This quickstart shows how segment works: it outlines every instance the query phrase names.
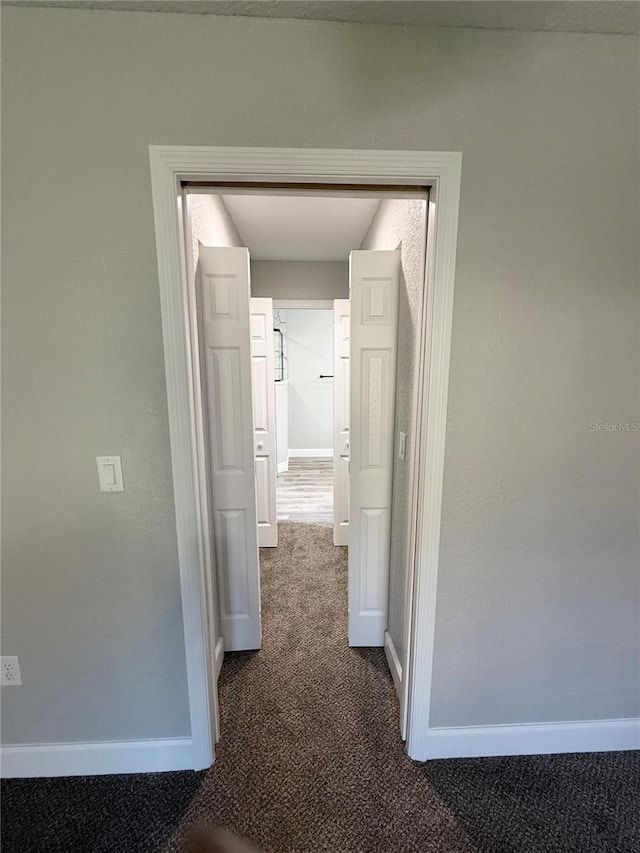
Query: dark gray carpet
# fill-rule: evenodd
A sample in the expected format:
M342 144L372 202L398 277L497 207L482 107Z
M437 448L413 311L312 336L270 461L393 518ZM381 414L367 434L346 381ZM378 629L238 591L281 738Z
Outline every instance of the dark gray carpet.
M478 850L484 853L622 853L640 853L640 752L631 752L505 757L435 761L420 765L421 771L468 832Z
M262 552L263 620L264 643L261 652L228 654L221 673L222 736L215 767L207 772L42 780L11 780L3 783L3 851L164 851L178 851L185 829L201 821L220 823L253 840L269 853L303 853L315 851L378 853L447 851L451 853L544 853L563 850L584 853L638 853L640 849L638 784L640 756L636 753L440 761L418 766L407 759L397 733L397 702L382 650L349 650L346 644L346 549L333 547L330 528L318 525L281 524L279 548Z
M2 850L13 853L39 852L62 853L137 851L160 851L194 797L201 782L201 774L190 772L175 773L34 779L2 780L2 821L0 834Z

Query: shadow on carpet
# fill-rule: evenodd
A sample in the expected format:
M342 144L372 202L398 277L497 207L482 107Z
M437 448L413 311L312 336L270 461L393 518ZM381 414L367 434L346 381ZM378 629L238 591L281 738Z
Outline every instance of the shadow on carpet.
M640 751L499 757L491 758L438 760L419 765L422 773L467 831L469 837L481 853L631 853L640 852Z
M170 834L179 823L200 786L203 772L186 772L41 779L15 779L2 781L2 821L1 846L4 853L119 853L161 850Z

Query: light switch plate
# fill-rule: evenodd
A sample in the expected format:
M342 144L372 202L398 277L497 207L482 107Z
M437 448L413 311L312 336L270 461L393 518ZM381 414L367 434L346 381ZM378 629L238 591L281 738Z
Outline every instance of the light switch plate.
M101 492L123 492L124 488L121 461L120 456L105 456L96 458L99 482Z
M399 432L399 444L398 453L400 460L404 461L406 454L406 443L407 435L403 432Z

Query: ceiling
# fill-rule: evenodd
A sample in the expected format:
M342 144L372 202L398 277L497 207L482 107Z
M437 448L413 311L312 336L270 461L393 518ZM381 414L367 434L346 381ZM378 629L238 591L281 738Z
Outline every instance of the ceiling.
M571 0L565 2L530 0L513 0L509 2L478 0L412 0L299 0L2 0L4 5L165 12L338 21L368 23L519 30L635 34L640 33L640 2L608 0Z
M379 205L379 199L344 197L264 195L224 195L223 199L241 237L254 260L306 260L347 261L350 251L359 248Z

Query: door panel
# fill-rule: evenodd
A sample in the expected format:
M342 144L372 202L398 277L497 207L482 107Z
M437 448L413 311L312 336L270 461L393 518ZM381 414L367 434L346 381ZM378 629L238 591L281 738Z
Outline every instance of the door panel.
M249 252L243 248L213 248L200 245L197 281L202 309L202 330L213 519L213 533L220 602L220 623L226 651L261 648L260 588L257 533L251 384Z
M383 646L388 614L388 590L390 545L398 307L400 260L398 251L355 251L350 256L351 328L350 377L351 384L350 405L349 597L349 645L354 646Z
M349 429L350 407L350 300L334 300L334 484L334 522L333 529L334 545L348 545L349 541Z
M277 464L276 426L273 325L273 303L271 298L251 298L251 349L254 426L254 443L259 547L276 547L278 542L277 531L276 486Z

